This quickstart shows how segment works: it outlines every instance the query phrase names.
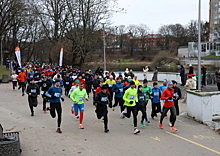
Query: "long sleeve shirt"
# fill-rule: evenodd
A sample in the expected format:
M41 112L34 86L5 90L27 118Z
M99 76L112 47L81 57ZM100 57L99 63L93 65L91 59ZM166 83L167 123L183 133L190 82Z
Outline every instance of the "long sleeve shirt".
M45 95L50 98L50 103L56 103L60 102L60 98L62 97L62 88L61 87L57 87L53 86L54 87L50 87L46 93Z
M163 92L161 98L161 100L165 100L164 105L164 107L170 107L174 106L174 98L173 100L174 94L174 89L170 89L166 88ZM171 97L172 97L172 99L167 99Z
M77 89L76 89L71 93L70 97L73 102L75 101L79 103L76 104L83 104L84 103L84 99L87 98L88 98L88 96L85 89L80 90L78 87Z
M126 106L130 106L131 107L136 105L136 101L137 103L138 101L137 89L133 88L130 88L126 90L124 95L123 98L124 102L125 100L124 105ZM130 105L130 101L133 101L132 105L131 103Z

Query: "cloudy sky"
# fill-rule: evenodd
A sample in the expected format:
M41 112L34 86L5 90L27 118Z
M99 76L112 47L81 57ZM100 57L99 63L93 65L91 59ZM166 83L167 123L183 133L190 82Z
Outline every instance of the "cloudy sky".
M157 32L158 28L162 25L179 23L185 25L191 20L195 20L198 19L198 4L199 0L118 0L119 4L119 7L124 8L126 9L126 13L115 13L112 18L113 25L123 25L127 26L130 24L137 24L135 25L142 24L142 23L148 25L151 30L154 30L154 32ZM201 0L201 13L202 11L201 19L204 21L208 21L209 17L209 0Z

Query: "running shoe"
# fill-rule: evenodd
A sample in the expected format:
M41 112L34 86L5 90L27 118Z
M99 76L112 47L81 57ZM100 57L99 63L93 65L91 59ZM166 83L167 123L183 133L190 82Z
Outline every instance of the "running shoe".
M83 125L79 125L80 130L81 129L84 129Z
M122 111L120 117L121 119L125 118L124 113L126 112Z
M108 133L109 131L109 129L105 129L105 131L103 132Z
M57 128L56 132L58 133L62 133L61 129L59 128Z
M140 133L140 130L136 129L134 130L134 134Z
M171 127L172 127L172 123L170 121L168 125Z
M144 121L147 123L150 123L150 121L148 120Z
M177 129L173 126L169 127L172 129L170 130L177 131Z
M114 109L116 108L112 107L112 111L114 111Z
M78 121L79 117L79 116L75 116L75 117Z
M143 123L145 122L141 122L142 127L143 127L147 126Z
M104 118L103 115L100 119L101 122L104 122Z
M163 124L159 123L159 128L162 129L163 129Z

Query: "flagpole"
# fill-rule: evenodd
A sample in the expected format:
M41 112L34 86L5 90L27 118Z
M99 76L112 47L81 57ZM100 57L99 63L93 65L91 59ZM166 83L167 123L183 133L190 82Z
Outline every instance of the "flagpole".
M199 4L198 19L198 90L201 91L201 0L199 0Z

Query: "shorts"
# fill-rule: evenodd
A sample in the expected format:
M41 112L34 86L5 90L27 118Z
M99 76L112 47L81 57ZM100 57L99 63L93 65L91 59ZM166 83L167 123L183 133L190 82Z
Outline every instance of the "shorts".
M81 112L79 113L84 112L84 103L80 104L74 104L74 107L73 105L75 113L78 114L78 110Z

